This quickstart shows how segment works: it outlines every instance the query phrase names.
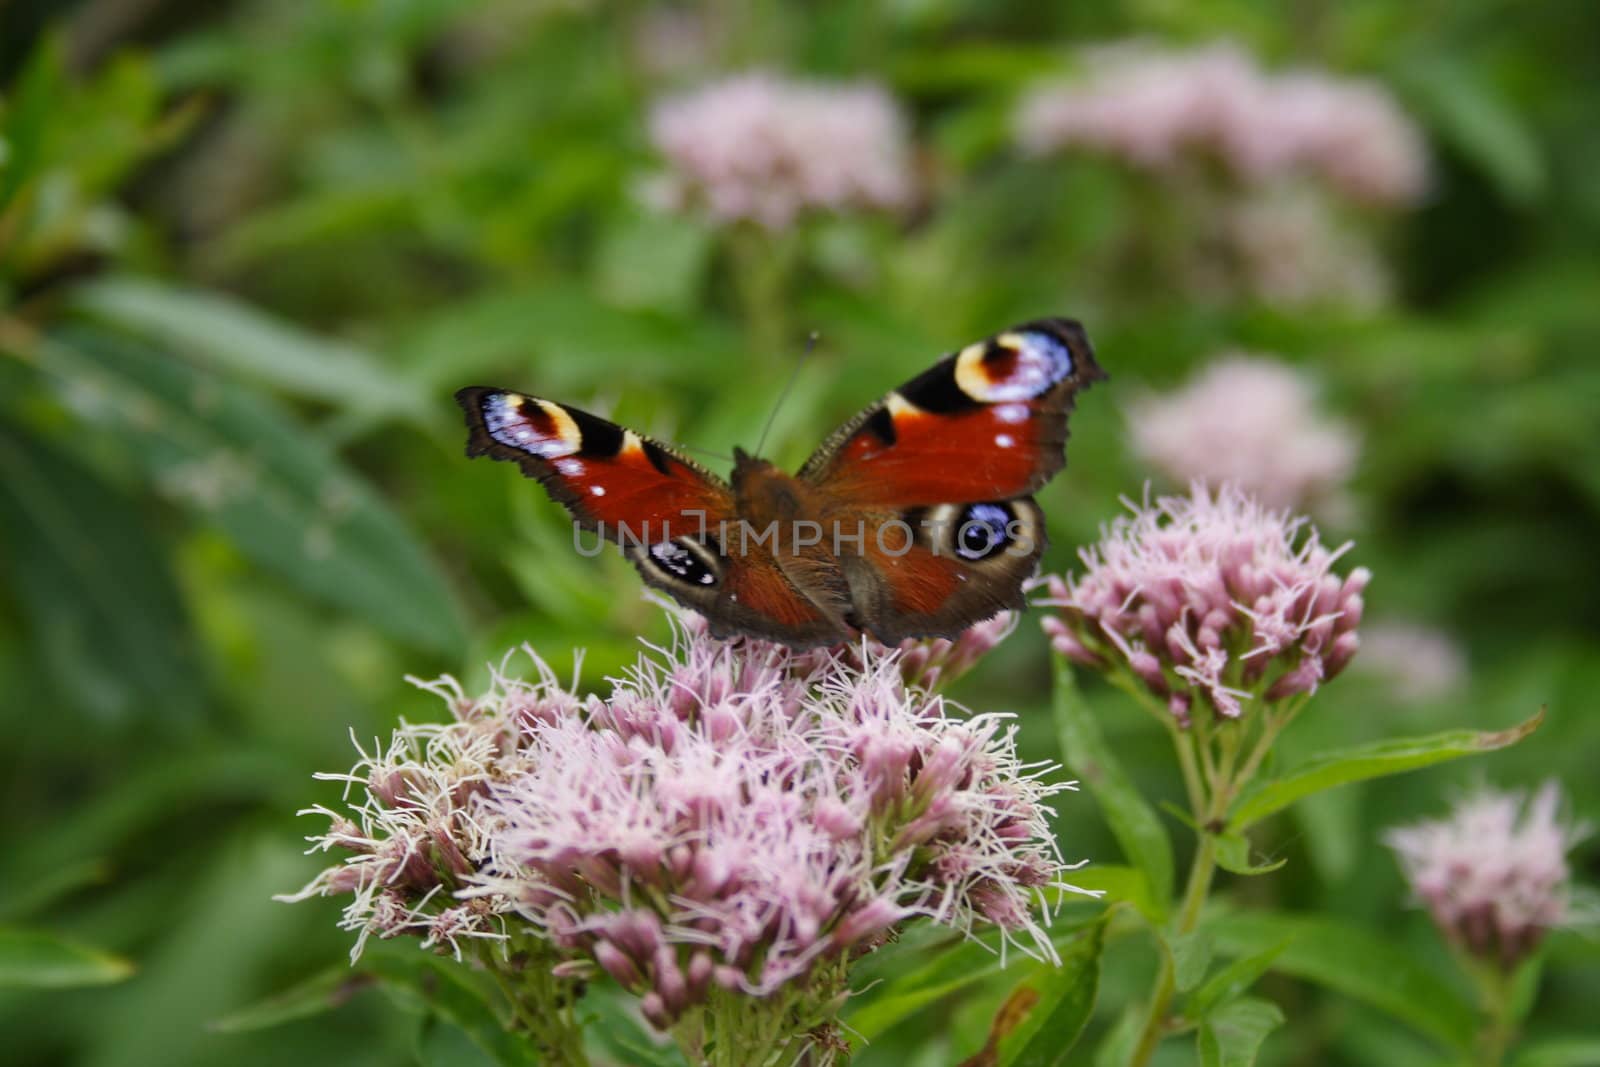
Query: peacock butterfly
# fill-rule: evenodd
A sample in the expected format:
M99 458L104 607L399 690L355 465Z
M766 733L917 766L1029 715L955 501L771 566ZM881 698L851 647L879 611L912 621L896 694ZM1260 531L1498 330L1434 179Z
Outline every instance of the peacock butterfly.
M469 427L467 454L516 462L585 528L621 546L646 581L705 616L715 636L752 635L800 648L837 643L862 630L889 645L911 637L950 636L1023 601L1023 587L1046 547L1044 516L1032 497L1064 464L1068 417L1079 389L1105 377L1078 322L1055 318L1028 322L951 354L842 425L793 476L738 449L730 483L667 447L599 417L548 400L492 387L467 387L456 393Z

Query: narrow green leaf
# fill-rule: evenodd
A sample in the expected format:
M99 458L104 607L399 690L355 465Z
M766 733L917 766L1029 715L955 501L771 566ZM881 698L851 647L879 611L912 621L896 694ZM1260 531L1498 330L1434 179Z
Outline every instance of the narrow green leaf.
M410 1010L441 1019L464 1032L474 1045L502 1067L533 1067L539 1062L531 1044L506 1026L492 1002L494 993L474 980L473 973L452 960L431 955L409 946L398 946L410 951L370 951L362 960L359 969L380 979L385 989Z
M1270 969L1298 977L1370 1005L1453 1048L1468 1047L1477 1027L1477 1012L1449 984L1402 949L1360 927L1336 919L1267 912L1223 916L1208 923L1221 953L1251 957L1268 951L1285 941L1289 941Z
M1215 974L1190 997L1183 1013L1191 1019L1202 1019L1218 1007L1238 998L1254 984L1289 946L1291 939L1286 939L1260 953L1239 958Z
M131 500L67 454L0 422L0 567L0 571L30 623L40 663L63 699L88 712L108 719L138 711L181 719L198 717L203 700L202 676L181 599L167 562Z
M0 928L0 988L62 989L116 983L128 978L134 971L133 965L122 958L66 940L48 932L11 928Z
M1279 869L1288 861L1281 858L1274 862L1258 865L1250 863L1250 843L1243 833L1219 834L1216 840L1216 860L1219 867L1232 873L1248 876L1260 875Z
M1058 658L1054 694L1054 713L1063 760L1093 794L1126 858L1145 874L1155 904L1165 913L1171 899L1173 882L1173 860L1169 838L1152 808L1137 791L1110 751L1076 685L1071 667Z
M712 230L694 219L666 213L638 211L613 224L602 237L595 262L596 288L610 300L623 308L651 309L671 314L683 314L691 312L700 293L712 247Z
M1202 1067L1252 1067L1261 1045L1269 1033L1284 1022L1284 1016L1277 1006L1264 1000L1246 998L1230 1003L1208 1018L1201 1026L1198 1043Z
M914 928L907 936L909 950L898 955L926 956L930 962L882 981L844 1018L855 1040L868 1042L920 1009L952 993L1003 974L1003 966L993 938L965 941L945 948L938 939ZM1085 924L1069 925L1058 923L1053 932L1053 941L1063 947L1074 942ZM870 956L851 972L856 982L870 981L879 953Z
M1131 866L1110 864L1095 864L1072 872L1067 877L1074 886L1085 890L1102 892L1101 900L1108 905L1123 902L1130 904L1152 925L1158 925L1162 920L1163 910L1152 898L1147 880L1143 872ZM1063 893L1059 899L1062 904L1081 902L1086 898L1070 893Z
M1424 60L1410 62L1397 74L1412 103L1427 116L1434 131L1486 174L1507 200L1522 206L1537 200L1547 185L1547 166L1542 150L1526 119L1518 115L1499 89L1488 81L1485 70L1448 54L1437 54Z
M52 34L41 38L5 97L0 99L0 142L5 154L0 161L0 210L5 209L25 184L33 178L41 163L51 114L67 91L63 50L59 37Z
M1548 1037L1527 1043L1512 1060L1513 1067L1593 1067L1600 1062L1600 1038L1584 1035L1574 1035L1565 1037Z
M207 1029L225 1033L237 1033L266 1029L333 1010L347 1002L356 993L374 983L373 977L342 963L316 974L278 993L210 1022Z
M157 488L202 519L218 525L244 554L308 594L352 612L384 632L424 647L455 653L464 645L464 623L450 588L412 532L357 473L345 467L329 450L269 399L176 360L159 356L135 341L78 326L38 344L40 364L59 381L88 430L116 435L131 460L142 465Z
M1180 992L1187 992L1195 988L1204 977L1211 964L1214 944L1209 931L1203 929L1174 938L1171 943L1176 988Z
M1387 740L1330 753L1311 760L1247 792L1233 810L1228 825L1237 832L1285 808L1302 797L1348 783L1397 774L1446 761L1507 747L1522 740L1538 728L1544 717L1543 710L1513 728L1497 731L1452 730L1417 738Z
M1102 917L1065 946L1059 946L1060 967L1042 966L1026 985L1037 996L1026 1016L1016 1028L999 1041L999 1067L1055 1067L1068 1062L1067 1055L1076 1043L1093 1010L1098 990L1106 918Z
M182 353L189 360L301 397L322 401L343 409L378 414L421 414L426 406L421 390L385 367L367 353L337 341L316 337L222 295L126 276L95 281L73 290L72 307L81 313Z

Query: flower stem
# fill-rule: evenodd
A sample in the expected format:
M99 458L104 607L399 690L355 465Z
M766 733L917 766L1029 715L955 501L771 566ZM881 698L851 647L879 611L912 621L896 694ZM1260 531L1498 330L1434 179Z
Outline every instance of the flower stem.
M1474 1064L1478 1067L1499 1067L1503 1063L1516 1029L1513 1014L1514 1007L1510 976L1493 962L1472 961L1471 971L1478 986L1480 1003L1485 1021L1477 1036Z

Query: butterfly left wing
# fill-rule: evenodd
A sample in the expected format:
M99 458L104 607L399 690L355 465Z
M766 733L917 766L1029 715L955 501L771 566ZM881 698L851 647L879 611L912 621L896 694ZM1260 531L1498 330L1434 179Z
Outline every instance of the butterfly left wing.
M554 500L566 507L580 528L599 531L609 540L620 543L628 534L647 541L667 530L686 533L733 516L733 499L726 484L701 466L632 431L581 410L533 396L491 387L466 387L455 393L468 421L468 457L485 456L517 463L528 477L538 480Z
M865 525L861 550L840 556L851 588L852 620L887 643L922 636L951 636L1002 610L1022 606L1022 584L1032 575L1047 545L1044 516L1031 496L1063 467L1068 417L1078 392L1104 375L1078 322L1057 318L1026 323L952 353L845 424L804 465L798 475L828 501L832 522Z
M456 393L469 429L467 453L514 462L569 511L576 524L620 545L647 583L704 615L717 636L749 634L801 646L833 643L846 638L844 623L834 605L811 596L779 567L765 544L745 540L725 545L729 530L740 533L733 494L725 482L667 447L590 413L543 399L498 388L468 387Z

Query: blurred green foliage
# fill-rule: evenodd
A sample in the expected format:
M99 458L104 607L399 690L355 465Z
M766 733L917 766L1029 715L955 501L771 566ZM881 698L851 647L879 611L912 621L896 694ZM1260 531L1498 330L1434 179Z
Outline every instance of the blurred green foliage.
M1471 680L1448 700L1406 707L1369 676L1333 684L1283 742L1285 762L1398 734L1510 726L1547 704L1548 721L1527 743L1492 756L1324 794L1272 818L1257 837L1282 870L1221 887L1235 914L1213 951L1230 959L1274 952L1262 987L1288 1019L1265 1039L1264 1063L1446 1063L1466 993L1377 838L1393 822L1441 810L1453 787L1562 778L1580 813L1600 812L1600 746L1600 329L1600 10L1591 4L1150 2L715 5L699 13L716 28L697 55L665 67L650 55L651 4L427 0L12 3L0 3L0 716L4 726L0 907L0 1025L15 1063L482 1063L485 1026L407 944L381 955L385 983L322 976L349 951L332 901L286 909L267 899L309 876L291 811L331 794L308 774L350 762L349 740L442 711L401 676L467 672L526 639L556 662L583 646L582 678L596 685L663 624L621 559L578 557L563 513L503 467L465 463L452 389L486 379L601 409L648 433L722 453L752 442L811 330L822 338L776 422L771 458L794 465L840 419L952 346L1043 312L1083 318L1114 381L1088 395L1074 421L1069 470L1044 493L1058 570L1147 478L1127 449L1122 401L1142 384L1170 385L1228 346L1272 352L1309 368L1365 436L1355 517L1325 532L1375 571L1368 615L1414 617L1447 629L1468 649ZM1376 313L1195 299L1122 250L1161 227L1162 191L1100 162L1025 160L1010 147L1010 109L1029 80L1068 67L1074 45L1133 34L1182 43L1237 38L1266 59L1380 77L1424 127L1433 157L1432 197L1383 234L1399 295ZM644 133L650 103L667 90L750 65L884 80L912 113L928 200L913 219L819 219L755 256L784 256L777 334L749 314L750 249L706 224L645 209L636 186L659 167ZM995 1007L1022 972L990 969L980 949L937 958L919 941L871 963L897 993L857 1016L865 1064L951 1064L982 1047ZM1600 950L1579 932L1553 936L1527 1026L1530 1064L1590 1064ZM1019 710L1030 755L1056 757L1044 641L1028 624L959 689L970 705ZM1145 796L1179 798L1163 736L1114 692L1091 692L1104 743ZM1108 955L1090 1039L1115 1048L1154 960L1136 950ZM1086 796L1067 796L1059 820L1067 855L1094 857L1102 885L1118 882L1115 840ZM1270 1004L1242 999L1203 1041L1250 1043L1271 1027ZM261 1031L239 1011L308 978L314 984ZM610 1039L632 1026L602 995Z

